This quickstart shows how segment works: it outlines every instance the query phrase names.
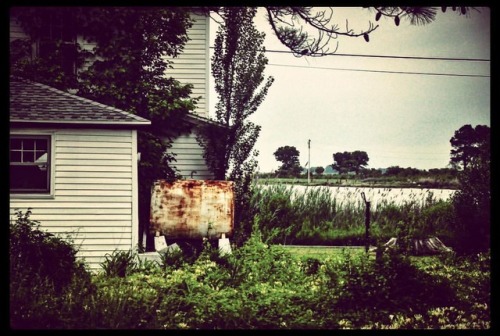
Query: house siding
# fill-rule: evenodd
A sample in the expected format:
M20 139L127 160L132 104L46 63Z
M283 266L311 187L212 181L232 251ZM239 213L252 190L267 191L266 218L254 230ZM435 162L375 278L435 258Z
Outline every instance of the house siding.
M195 20L192 26L188 31L189 40L186 44L182 53L175 58L166 57L167 60L173 61L173 69L167 70L166 75L174 78L184 85L189 84L193 84L191 96L193 98L200 97L194 112L201 116L205 117L209 117L209 105L208 92L210 75L209 70L210 61L209 54L209 25L210 21L209 17L193 14L192 17Z
M129 251L137 242L137 199L134 195L137 191L137 157L135 152L136 130L74 129L59 130L55 129L20 129L11 131L12 133L41 134L51 133L53 145L52 163L53 167L53 197L49 199L45 198L21 198L11 195L10 206L12 215L15 208L25 211L29 206L32 210L31 219L40 221L41 228L64 237L70 235L75 245L79 250L77 257L85 259L91 270L100 270L99 263L103 261L106 254L116 249Z
M176 161L172 165L176 167L184 179L194 179L198 180L207 179L211 180L215 177L213 175L207 166L204 157L203 159L204 149L198 144L195 133L191 131L191 133L179 136L173 140L172 147L167 151L176 154L175 157ZM193 175L190 174L194 171Z
M11 42L17 39L27 39L27 35L24 32L19 23L15 20L11 19L10 22L9 29L10 27L10 42Z
M173 61L173 69L168 69L165 74L169 77L173 77L182 84L193 84L191 95L192 98L200 98L194 112L201 116L205 117L209 116L208 86L209 84L209 66L210 62L209 55L209 18L201 15L192 14L192 18L195 20L192 26L188 31L189 40L186 44L182 53L175 58L165 57L168 61ZM27 35L23 31L17 20L10 19L10 41L17 39L27 39ZM85 50L91 50L95 47L95 43L86 41L82 36L78 36L77 41L81 48ZM86 69L92 64L92 60L87 59L78 71Z

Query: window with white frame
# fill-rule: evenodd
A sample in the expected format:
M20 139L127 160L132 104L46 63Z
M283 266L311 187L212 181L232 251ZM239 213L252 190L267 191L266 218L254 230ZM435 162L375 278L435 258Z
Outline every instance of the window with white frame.
M9 151L10 161L10 193L39 193L50 194L50 173L51 159L50 146L51 138L47 135L10 135L10 147Z
M76 19L68 12L66 16L54 15L50 15L48 20L45 25L43 25L38 33L39 35L37 53L39 57L46 58L53 58L62 68L67 75L76 75L77 49L75 27L74 20Z

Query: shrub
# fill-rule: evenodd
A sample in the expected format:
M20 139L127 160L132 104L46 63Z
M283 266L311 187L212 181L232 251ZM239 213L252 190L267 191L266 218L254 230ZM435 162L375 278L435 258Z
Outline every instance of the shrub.
M484 163L468 168L461 172L459 176L460 188L455 194L453 200L457 218L454 228L456 243L453 250L463 254L473 254L479 252L488 250L490 247L491 205L491 190L490 171L489 164Z
M134 254L132 250L115 250L110 254L106 254L105 259L100 265L103 269L106 275L110 277L124 277L130 274L136 269L137 265L134 259Z
M327 260L323 269L323 273L326 279L322 288L321 309L325 312L333 309L331 317L325 320L325 326L335 328L341 328L340 320L348 321L351 327L358 328L370 321L380 321L384 323L389 323L388 316L395 312L405 312L422 313L433 307L439 307L452 304L457 301L449 280L443 279L437 279L415 267L408 258L393 251L384 254L379 260L375 261L365 254L353 256L345 254L343 258L336 260Z
M445 239L445 241L451 241L451 229L454 222L456 220L454 216L454 208L452 203L448 201L444 201L440 200L422 209L417 225L417 229L414 233L414 238L425 238L431 236L438 236Z
M24 214L21 210L16 212L16 220L10 222L10 314L11 328L49 328L59 326L61 319L61 311L65 304L63 297L77 287L77 296L92 290L91 277L82 262L76 260L76 251L71 243L39 229L40 222L30 220L31 212L29 208ZM73 282L78 278L78 288Z
M71 243L44 231L40 230L40 223L37 221L30 220L31 211L29 208L24 214L21 210L16 212L17 219L10 223L10 265L11 279L19 280L23 279L29 283L36 282L35 277L48 278L53 284L55 290L61 290L69 284L74 275L81 275L86 273L83 264L76 259L76 255L77 251Z
M160 257L161 259L160 264L163 270L165 270L168 268L174 269L172 270L178 269L182 266L185 261L185 258L182 251L180 250L169 250L163 253L160 253Z

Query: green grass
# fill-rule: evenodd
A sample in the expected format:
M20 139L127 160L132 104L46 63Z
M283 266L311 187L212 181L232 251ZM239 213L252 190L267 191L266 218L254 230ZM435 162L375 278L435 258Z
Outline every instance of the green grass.
M359 255L365 253L365 247L342 247L320 246L299 246L281 245L285 250L289 252L294 256L298 257L302 259L313 258L320 260L331 259L341 259L346 252L352 255Z
M304 192L287 185L272 185L268 186L258 186L254 189L250 202L248 216L263 234L264 240L272 244L295 245L339 245L348 246L365 245L365 205L361 199L353 196L355 192L351 191L344 194L337 194L326 188L305 188ZM408 199L395 203L397 198L387 198L379 202L376 207L371 207L370 230L370 244L385 243L392 237L397 237L403 228L407 230L408 234L416 238L432 236L438 236L446 245L454 241L450 235L450 227L453 223L453 207L450 201L435 200L430 192L425 199L414 194Z

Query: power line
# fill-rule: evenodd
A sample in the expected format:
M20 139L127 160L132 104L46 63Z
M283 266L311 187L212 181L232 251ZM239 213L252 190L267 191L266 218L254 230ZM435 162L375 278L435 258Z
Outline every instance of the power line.
M472 58L461 58L439 57L431 57L409 56L385 55L358 54L344 54L336 53L334 54L329 54L324 56L339 56L356 57L379 58L383 58L404 59L427 60L435 60L458 61L462 61L483 62L490 62L490 59ZM266 50L266 52L283 53L294 53L290 51L271 50Z
M462 58L440 57L432 57L410 56L388 55L359 54L346 54L337 53L333 54L328 54L321 57L328 56L353 57L381 58L405 59L426 60L432 60L455 61L460 61L481 62L490 62L490 59L474 58ZM291 51L275 50L270 50L266 49L265 52L276 53L282 53L295 54ZM214 49L214 46L209 48Z
M288 65L280 64L276 64L270 63L267 65L274 66L289 67L302 68L315 69L330 70L343 71L366 72L380 73L403 74L423 75L444 76L467 77L473 77L488 78L491 76L487 75L463 74L454 74L438 73L416 72L397 71L375 70L363 69L341 68L318 67L310 66Z

